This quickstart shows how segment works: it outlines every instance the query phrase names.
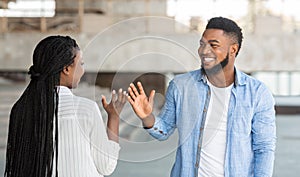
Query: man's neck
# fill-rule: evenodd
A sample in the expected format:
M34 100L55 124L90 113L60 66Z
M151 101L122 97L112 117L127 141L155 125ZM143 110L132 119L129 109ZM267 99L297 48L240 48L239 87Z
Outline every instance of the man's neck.
M221 88L227 87L231 85L234 82L235 78L234 68L230 70L221 70L220 72L212 74L206 74L207 77L210 83L215 86Z

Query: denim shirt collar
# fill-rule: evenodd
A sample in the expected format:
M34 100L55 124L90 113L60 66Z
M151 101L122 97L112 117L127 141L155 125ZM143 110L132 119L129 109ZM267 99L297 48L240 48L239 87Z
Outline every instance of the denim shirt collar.
M234 68L235 76L234 87L239 86L241 86L246 84L245 78L242 74L241 71L239 71L239 70L235 68L237 67ZM199 71L199 80L197 81L201 81L205 83L206 85L207 83L207 78L205 73L202 67Z

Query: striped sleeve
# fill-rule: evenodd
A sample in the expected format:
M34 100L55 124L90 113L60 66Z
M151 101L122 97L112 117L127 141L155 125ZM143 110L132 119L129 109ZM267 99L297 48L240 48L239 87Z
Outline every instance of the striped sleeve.
M90 142L92 156L96 167L99 173L103 175L109 175L113 172L116 167L119 154L120 147L119 144L113 141L109 140L106 131L102 117L100 113L100 111L96 103L94 105L93 123L91 132L90 137L91 141Z

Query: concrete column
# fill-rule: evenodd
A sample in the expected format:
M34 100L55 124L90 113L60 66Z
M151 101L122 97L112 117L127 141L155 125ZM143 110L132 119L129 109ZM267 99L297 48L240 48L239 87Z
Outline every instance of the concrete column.
M81 32L83 28L83 24L84 10L84 0L78 0L78 16L79 28L79 32Z
M2 18L1 16L1 33L6 33L8 30L8 20L5 14ZM3 7L3 9L7 9L8 8L7 1L8 0L4 0L2 1Z
M44 32L42 33L47 32L47 25L46 18L45 17L41 17L40 20L40 28L41 32Z

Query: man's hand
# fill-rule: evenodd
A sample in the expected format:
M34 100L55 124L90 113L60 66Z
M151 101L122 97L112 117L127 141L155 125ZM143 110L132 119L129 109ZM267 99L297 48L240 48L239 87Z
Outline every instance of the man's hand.
M151 114L152 116L153 107L153 103L155 92L156 91L152 90L148 98L144 91L143 87L140 81L139 83L138 81L137 86L139 90L139 92L137 89L134 84L131 83L129 88L128 89L129 94L127 98L137 116L141 118L142 120L149 117Z

